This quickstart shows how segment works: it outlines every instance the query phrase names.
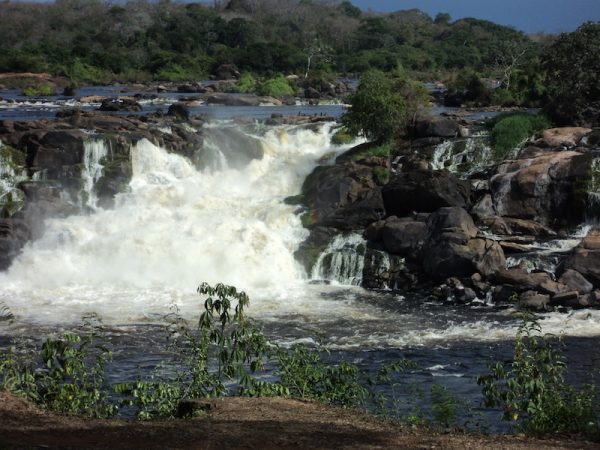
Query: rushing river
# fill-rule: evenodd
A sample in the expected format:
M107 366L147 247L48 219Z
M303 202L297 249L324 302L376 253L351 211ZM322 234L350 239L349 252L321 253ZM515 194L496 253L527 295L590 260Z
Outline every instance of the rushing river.
M517 322L511 309L497 309L482 303L479 307L448 305L403 296L401 292L369 292L334 280L328 285L311 283L311 278L294 258L294 252L307 235L294 207L284 203L284 198L298 194L305 178L324 156L345 151L349 147L331 147L332 123L309 127L291 126L234 125L226 115L244 115L256 118L272 114L268 107L218 109L219 120L208 123L205 143L217 150L230 143L227 131L239 133L260 144L265 156L238 170L230 167L224 155L213 169L197 170L191 162L142 139L131 149L133 174L128 190L118 195L113 209L91 207L94 212L47 221L45 235L28 244L7 272L0 274L0 299L16 317L15 324L0 323L3 343L14 335L39 336L50 330L78 325L87 313L97 313L109 330L116 351L115 380L135 373L138 366L151 365L163 356L157 349L163 317L175 308L187 319L197 317L201 303L195 289L200 282L232 284L246 291L252 300L247 312L263 326L269 337L285 344L322 341L337 354L370 370L382 362L409 356L419 364L411 379L424 386L442 383L477 406L480 399L473 377L486 371L485 364L494 359L508 359ZM555 313L543 315L544 331L568 336L568 353L576 376L594 368L600 332L600 312L584 310L567 314ZM278 107L287 113L340 115L340 106L300 107ZM2 112L4 117L29 118L33 117L13 108L12 113ZM89 147L102 156L102 141Z

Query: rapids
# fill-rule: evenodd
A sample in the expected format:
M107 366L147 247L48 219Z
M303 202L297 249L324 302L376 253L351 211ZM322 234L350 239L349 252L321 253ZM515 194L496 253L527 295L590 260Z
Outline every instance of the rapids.
M78 325L82 316L94 311L107 325L115 328L156 324L175 307L186 318L196 318L201 304L195 290L200 282L231 284L248 292L252 301L248 313L264 324L279 339L290 342L323 336L334 348L345 349L441 345L465 341L488 342L511 339L517 324L510 309L452 307L403 297L391 292L375 293L348 285L360 282L364 247L360 235L334 238L311 275L306 274L294 258L294 252L307 234L294 207L283 203L285 198L299 193L303 181L324 156L342 152L349 147L330 147L332 124L307 127L280 126L276 127L239 126L226 121L208 125L220 131L206 134L205 144L214 154L233 141L232 132L259 143L265 155L243 167L230 168L223 154L212 167L200 170L182 156L171 154L143 139L131 148L133 176L128 190L118 195L113 209L96 207L92 186L100 177L102 156L109 152L102 141L93 141L86 147L88 156L83 169L87 213L47 221L45 235L28 245L7 272L0 274L0 301L8 306L22 328ZM576 336L591 336L600 334L600 312L581 311L570 314L547 314L544 322L548 331ZM334 281L331 285L312 283L310 279Z

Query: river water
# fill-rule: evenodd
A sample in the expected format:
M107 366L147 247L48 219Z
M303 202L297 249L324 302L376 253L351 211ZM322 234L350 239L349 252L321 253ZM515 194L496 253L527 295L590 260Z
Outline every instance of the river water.
M336 105L314 106L300 105L291 107L211 108L213 119L206 126L206 143L216 150L234 141L226 139L229 133L240 133L262 147L265 156L241 168L230 168L224 155L218 168L199 170L183 157L169 153L144 139L131 148L133 175L128 191L118 195L113 209L103 209L87 204L93 212L47 221L45 235L28 244L6 273L0 273L0 300L17 318L13 325L0 322L1 343L17 336L38 338L49 331L76 326L87 313L97 313L107 328L115 350L114 381L136 375L139 366L149 367L163 358L161 324L165 315L175 308L187 319L198 317L201 300L195 291L200 282L232 284L246 291L252 300L246 312L262 326L268 336L283 344L322 342L332 350L334 359L345 358L370 371L380 364L408 356L420 365L411 372L410 382L426 391L434 382L447 386L485 415L492 429L501 430L498 412L483 412L478 408L481 398L473 377L486 371L486 364L494 359L508 360L518 322L511 307L497 308L487 305L461 306L405 297L401 292L369 292L352 285L351 274L325 285L312 282L320 274L306 274L292 254L307 235L294 208L282 200L299 193L302 182L323 157L350 147L331 147L332 122L310 127L290 126L239 125L230 120L234 115L262 119L274 112L340 115L343 109ZM600 330L600 312L584 310L567 313L552 313L541 316L545 332L567 335L567 355L572 363L571 377L579 379L596 367ZM38 103L0 103L0 118L34 119L71 104L58 98ZM88 145L96 155L104 154L101 141ZM175 99L166 97L160 101L163 107ZM149 102L145 107L150 111L158 105Z

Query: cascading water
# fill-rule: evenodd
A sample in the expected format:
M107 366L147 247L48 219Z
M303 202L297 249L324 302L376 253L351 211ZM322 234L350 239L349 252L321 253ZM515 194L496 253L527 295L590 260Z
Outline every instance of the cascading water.
M437 170L446 169L452 172L467 175L488 164L492 161L492 150L489 144L489 136L484 132L479 132L468 138L453 140L447 140L437 145L432 156L430 164L432 169Z
M196 318L202 303L195 291L200 282L231 284L248 292L252 301L247 313L259 319L283 339L303 339L316 333L326 334L332 348L397 347L466 340L485 341L507 339L514 335L514 321L508 313L499 312L478 313L468 320L444 306L444 313L412 306L394 294L372 293L339 285L361 282L364 246L360 236L347 236L333 241L322 258L321 268L327 258L335 269L319 269L314 277L338 280L330 285L312 284L292 255L308 234L292 206L283 203L286 197L298 194L303 181L324 155L349 149L330 147L331 123L314 127L237 128L223 140L213 139L213 143L223 145L234 134L247 137L251 145L260 142L261 157L252 159L244 166L200 170L186 158L165 151L144 139L131 148L132 179L127 190L116 197L114 208L90 210L85 214L47 220L45 234L36 241L29 243L7 272L0 274L0 297L23 327L78 325L85 314L95 312L110 326L156 323L175 306L185 318ZM572 319L567 325L567 333L583 335L598 333L598 314L594 311ZM564 319L550 316L546 322L556 331L564 330Z
M0 140L0 209L6 209L9 214L16 212L21 206L24 199L24 193L15 186L20 182L28 179L26 171L23 166L23 163L19 164L19 161L15 161L15 158L8 146L5 146Z
M104 158L109 154L108 142L101 140L91 139L84 142L84 149L82 171L81 170L82 189L80 195L80 205L95 209L97 208L97 203L98 199L94 188L96 184L102 176L104 167L102 163Z
M362 281L366 246L366 242L360 234L352 233L353 234L335 236L324 251L320 255L316 262L312 272L312 279L331 281L344 285L360 285Z

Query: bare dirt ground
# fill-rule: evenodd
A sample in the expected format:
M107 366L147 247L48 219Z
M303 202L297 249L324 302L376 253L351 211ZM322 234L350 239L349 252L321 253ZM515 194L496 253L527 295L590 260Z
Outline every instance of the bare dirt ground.
M585 449L600 448L600 445L575 438L563 438L541 440L515 436L483 436L452 434L436 434L382 422L368 415L312 402L278 398L228 398L211 401L208 413L204 417L155 422L132 422L117 420L93 420L70 417L41 411L23 400L0 390L0 449L261 449L534 449Z

